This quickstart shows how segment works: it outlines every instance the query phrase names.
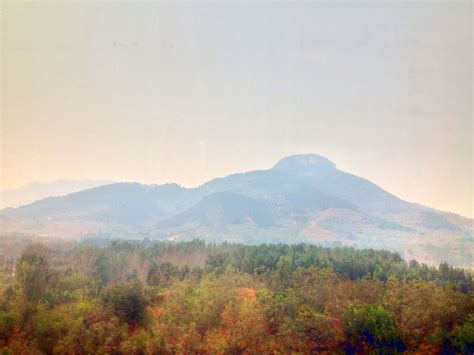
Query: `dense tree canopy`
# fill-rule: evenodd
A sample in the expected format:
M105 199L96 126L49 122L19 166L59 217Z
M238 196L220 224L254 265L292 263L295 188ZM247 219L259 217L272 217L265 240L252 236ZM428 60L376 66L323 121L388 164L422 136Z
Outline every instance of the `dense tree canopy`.
M190 353L212 354L267 353L392 353L403 352L472 354L474 350L474 304L472 275L467 271L444 264L436 267L405 261L396 253L348 248L325 248L303 244L293 245L282 244L250 246L235 244L208 245L201 241L177 243L122 241L109 241L100 243L79 243L67 247L29 245L14 263L8 264L1 270L0 307L0 351L4 353L89 354L98 353L134 354Z

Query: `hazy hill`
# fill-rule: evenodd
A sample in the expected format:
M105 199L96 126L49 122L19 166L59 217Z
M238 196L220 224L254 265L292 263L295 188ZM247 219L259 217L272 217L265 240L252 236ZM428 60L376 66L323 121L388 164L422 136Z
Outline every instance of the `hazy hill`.
M46 235L71 236L99 233L111 236L148 237L160 239L181 240L200 238L218 242L224 240L250 243L273 242L308 242L326 245L350 245L358 247L384 248L401 252L406 258L417 257L421 262L436 263L445 260L457 265L472 266L474 245L472 220L401 200L370 181L339 170L336 165L323 157L315 155L300 155L283 158L272 169L236 174L212 180L196 188L186 189L174 184L160 185L143 185L135 183L117 183L86 190L60 197L47 198L19 208L4 210L2 224L6 232L26 232Z
M109 181L96 181L86 180L82 181L76 180L60 180L58 181L43 183L31 183L18 188L0 191L0 208L12 207L16 207L28 204L38 200L53 196L63 196L75 192L112 183Z

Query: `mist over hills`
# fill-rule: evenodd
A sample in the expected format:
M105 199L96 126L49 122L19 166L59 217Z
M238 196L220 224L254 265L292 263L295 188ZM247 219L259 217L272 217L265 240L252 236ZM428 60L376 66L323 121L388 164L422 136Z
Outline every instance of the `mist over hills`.
M339 170L334 163L321 156L309 154L292 156L281 159L272 169L235 174L212 180L198 187L187 189L174 184L146 185L135 183L116 183L84 190L59 197L50 197L18 208L2 210L0 222L4 233L25 233L63 237L95 236L184 240L199 238L214 242L228 241L250 243L305 242L330 246L348 245L360 248L366 247L398 251L406 258L414 258L431 264L446 261L452 264L470 267L474 266L473 252L474 248L473 223L470 219L404 201L367 180Z
M100 186L112 183L111 181L76 180L60 180L52 182L42 183L37 182L28 184L14 189L7 189L0 192L0 208L16 207L28 204L38 200L53 196L63 196L75 192Z

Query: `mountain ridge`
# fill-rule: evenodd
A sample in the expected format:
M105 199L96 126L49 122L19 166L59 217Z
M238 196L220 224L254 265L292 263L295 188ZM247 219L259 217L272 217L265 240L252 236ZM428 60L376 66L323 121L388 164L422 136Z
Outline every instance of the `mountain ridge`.
M146 185L135 183L116 183L77 192L64 196L45 199L15 209L1 210L2 226L7 231L59 236L66 230L72 237L99 235L123 236L175 240L186 240L200 238L215 242L230 241L249 243L274 242L307 242L326 245L346 245L382 248L397 251L406 256L415 256L428 263L436 263L447 257L452 264L474 266L472 255L474 243L472 223L466 218L405 201L368 180L337 169L336 164L319 155L306 154L286 157L278 161L271 169L239 173L211 180L197 187L187 189L176 184ZM430 251L451 243L452 255L433 257Z
M63 196L74 192L114 183L111 181L81 180L74 180L63 179L49 182L35 182L11 189L5 189L0 192L0 209L7 208L15 208L52 196Z

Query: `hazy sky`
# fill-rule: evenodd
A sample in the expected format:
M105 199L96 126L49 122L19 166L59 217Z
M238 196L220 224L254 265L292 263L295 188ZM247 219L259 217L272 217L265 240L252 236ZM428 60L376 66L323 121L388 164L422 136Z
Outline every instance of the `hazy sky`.
M3 1L2 26L1 187L6 189L34 181L48 181L62 178L137 181L148 183L176 182L186 186L194 186L214 177L240 171L269 168L281 157L297 153L316 153L326 156L342 169L370 179L401 198L469 216L473 216L473 92L472 88L473 12L471 1L436 3L432 2L270 3L120 3L116 2L32 3Z

